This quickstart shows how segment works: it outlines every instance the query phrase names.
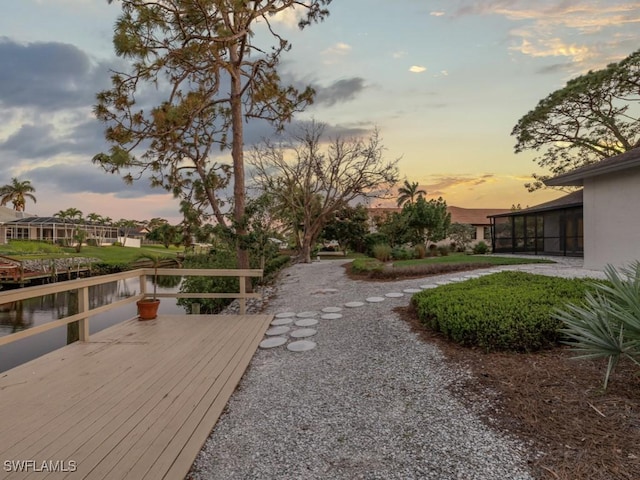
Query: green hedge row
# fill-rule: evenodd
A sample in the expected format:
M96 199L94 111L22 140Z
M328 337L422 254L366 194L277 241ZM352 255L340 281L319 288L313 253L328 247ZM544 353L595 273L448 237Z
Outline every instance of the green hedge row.
M552 318L551 311L570 302L581 303L591 280L567 279L517 272L502 272L483 277L423 291L413 296L412 302L422 323L429 328L464 346L476 346L489 351L534 351L556 343L559 338L560 322Z

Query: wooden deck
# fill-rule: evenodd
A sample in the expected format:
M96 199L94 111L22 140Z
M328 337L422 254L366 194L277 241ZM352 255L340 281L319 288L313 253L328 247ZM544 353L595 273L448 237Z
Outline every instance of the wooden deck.
M268 315L239 316L235 315L164 315L155 320L143 322L131 320L92 335L90 342L73 344L0 374L0 478L17 479L27 478L152 479L183 479L246 369L273 316ZM33 461L27 473L7 472L20 461ZM43 462L58 469L77 471L47 473L42 471Z

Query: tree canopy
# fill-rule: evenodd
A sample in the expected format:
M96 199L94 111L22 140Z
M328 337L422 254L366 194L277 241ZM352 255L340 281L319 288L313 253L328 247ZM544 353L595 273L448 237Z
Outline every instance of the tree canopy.
M290 133L290 137L279 143L266 140L251 152L249 163L255 171L254 180L261 190L270 194L292 226L300 231L301 257L303 261L310 262L311 250L326 224L334 213L358 198L378 197L387 192L398 180L397 160L387 161L383 159L383 148L378 132L374 131L366 141L360 138L345 139L338 137L329 141L323 149L325 125L314 121L302 125L299 131Z
M32 194L35 193L35 189L29 180L20 181L16 177L12 178L10 183L0 187L0 205L4 206L11 201L14 210L19 211L24 211L26 206L26 200L28 199L36 203L36 197Z
M407 203L403 208L402 215L408 219L408 224L411 234L411 241L414 245L432 242L435 243L446 238L451 221L451 215L447 210L447 204L442 197L428 201L420 194L414 203Z
M398 190L399 195L397 199L397 203L398 207L401 207L407 203L414 203L418 196L422 195L426 196L427 192L423 189L419 189L419 184L416 182L410 182L405 179L403 184Z
M597 71L591 71L568 82L565 87L552 93L540 101L537 106L518 121L511 134L516 137L515 153L531 150L542 152L535 160L539 166L549 170L553 176L640 147L640 49L619 62ZM541 188L548 175L535 173L533 182L526 184L530 191Z
M190 213L214 217L220 225L227 225L221 191L233 181L233 215L236 225L241 225L245 207L245 181L243 147L245 121L252 118L266 120L279 129L313 99L313 89L299 91L291 86L282 86L277 69L281 54L292 47L278 31L274 20L277 15L294 8L300 15L300 29L329 15L325 7L332 0L265 0L243 1L215 0L120 0L123 11L116 22L113 40L116 54L132 63L128 72L113 72L111 89L99 93L94 111L98 119L106 124L106 139L111 145L109 152L96 155L93 160L109 172L122 174L127 183L148 174L153 186L163 187L191 206ZM274 44L268 49L257 44L257 31L271 35ZM231 152L232 166L215 161L214 153L220 150ZM238 262L240 269L249 267L247 251L238 246Z

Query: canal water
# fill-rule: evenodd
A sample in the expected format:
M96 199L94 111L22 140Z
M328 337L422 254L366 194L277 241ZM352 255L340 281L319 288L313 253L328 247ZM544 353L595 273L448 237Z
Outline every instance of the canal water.
M67 292L52 295L48 295L10 304L0 305L0 336L8 335L77 313L77 300L75 295ZM0 347L0 373L66 345L67 339L67 327L63 326ZM91 287L89 291L90 308L95 308L138 294L139 283L138 277ZM135 302L90 317L90 335L108 327L132 318L137 315ZM184 308L177 305L177 300L172 298L162 298L159 310L159 314L185 314ZM171 286L157 286L158 293L174 293L178 291L179 280ZM147 292L153 292L153 286L148 278Z

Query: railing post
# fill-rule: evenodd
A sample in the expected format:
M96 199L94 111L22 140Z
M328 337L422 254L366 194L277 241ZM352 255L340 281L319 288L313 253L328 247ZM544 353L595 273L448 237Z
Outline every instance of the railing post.
M241 315L245 315L246 313L246 281L247 277L245 276L239 276L239 278L240 292L241 296L239 300L239 314Z
M88 312L89 308L89 287L83 287L79 289L78 296L78 313L84 313ZM79 322L79 340L83 342L89 342L89 317L85 315Z
M146 296L146 276L145 274L141 274L139 277L139 283L140 293L144 296Z

